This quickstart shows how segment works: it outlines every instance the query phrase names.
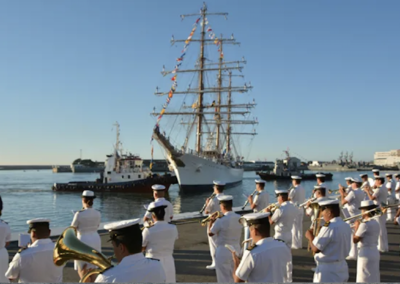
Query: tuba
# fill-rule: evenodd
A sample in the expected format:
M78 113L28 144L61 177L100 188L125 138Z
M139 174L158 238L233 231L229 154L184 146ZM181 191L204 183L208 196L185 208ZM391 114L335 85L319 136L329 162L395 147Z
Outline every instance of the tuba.
M216 218L220 218L224 215L219 211L217 211L213 213L209 216L201 221L201 225L204 226L211 220L211 218L215 217Z
M77 260L84 261L90 263L99 267L99 269L92 270L84 275L80 281L80 282L84 282L89 277L93 275L101 273L112 266L111 260L101 253L89 246L80 241L76 236L76 227L71 226L66 228L57 241L53 253L53 260L55 265L60 266L64 265L67 261L72 260Z
M280 207L279 203L274 203L267 206L267 207L260 211L260 213L265 213L267 209L270 209L272 215L276 210L276 209L280 208Z

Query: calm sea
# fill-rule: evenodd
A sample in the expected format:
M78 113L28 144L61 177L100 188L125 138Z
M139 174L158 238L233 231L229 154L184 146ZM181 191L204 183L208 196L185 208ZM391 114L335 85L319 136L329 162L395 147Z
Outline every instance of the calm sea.
M29 170L25 171L0 171L0 192L4 206L2 219L9 222L13 232L19 232L26 231L26 220L34 218L50 218L52 227L62 227L70 225L73 217L71 210L80 210L82 206L80 193L68 193L52 192L51 187L55 182L60 183L74 181L96 180L98 174L53 173L49 170ZM95 200L94 207L102 212L102 222L113 221L142 217L145 212L144 205L152 201L152 193L138 194L105 193L99 195ZM173 203L175 213L192 212L200 210L206 198L212 193L212 189L208 192L180 193L177 184L170 187L168 199ZM226 190L226 194L234 195L234 206L242 206L246 199L244 195L250 195L255 188L254 181L258 176L253 172L246 172L243 182L235 187ZM344 178L348 176L358 177L361 172L334 172L333 181L327 182L331 189L337 189L339 183L345 184ZM271 200L275 201L274 189L288 189L291 185L291 181L285 182L267 182L266 189L270 192ZM304 181L302 185L306 188L308 197L315 183L314 181Z

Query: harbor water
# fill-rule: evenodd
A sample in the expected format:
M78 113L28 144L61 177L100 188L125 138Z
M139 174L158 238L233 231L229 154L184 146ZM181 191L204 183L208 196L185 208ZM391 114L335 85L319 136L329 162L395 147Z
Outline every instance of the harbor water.
M2 219L9 223L13 232L23 232L27 229L26 221L35 218L50 218L52 227L62 227L70 225L73 217L72 210L80 210L82 206L80 193L62 192L53 192L50 187L55 183L60 183L72 181L78 181L95 180L99 174L84 174L63 173L55 174L50 170L35 170L17 171L0 171L0 194L3 200L3 207ZM112 221L142 217L145 212L144 206L152 201L152 193L139 194L131 193L98 193L93 206L102 213L102 222ZM178 185L171 185L167 198L173 203L175 213L195 212L201 209L205 200L212 192L212 188L207 192L180 192ZM258 177L255 172L245 172L243 182L237 186L227 189L225 193L234 196L234 206L241 206L246 201L246 196L251 194L255 188L254 180ZM348 176L359 177L360 172L333 172L333 180L325 183L332 189L337 189L339 183L345 184L344 178ZM288 189L291 185L291 181L280 181L278 182L267 182L266 189L270 194L270 202L276 201L274 189ZM304 181L303 184L309 197L316 181ZM368 173L370 177L373 173Z

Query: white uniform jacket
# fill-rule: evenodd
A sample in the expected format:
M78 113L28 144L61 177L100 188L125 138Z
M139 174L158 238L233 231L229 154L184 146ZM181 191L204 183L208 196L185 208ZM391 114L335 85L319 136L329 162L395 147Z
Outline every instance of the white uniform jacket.
M166 283L166 278L165 273L160 261L146 258L144 256L142 253L135 254L124 257L118 265L107 270L98 276L95 281L97 283L124 283L128 282L135 283Z
M168 206L165 209L164 221L171 222L173 218L173 207L171 203L167 200L164 198L158 198L154 201L161 201L164 205ZM145 216L146 218L151 219L152 217L152 216L151 212L146 211Z
M77 227L77 238L86 244L101 252L101 240L99 235L97 231L101 222L101 215L99 211L95 209L91 208L87 208L79 211L75 213L71 226ZM74 261L74 267L77 271L79 266L81 269L86 262L78 261ZM87 268L94 268L97 266L87 263Z
M164 269L166 275L166 279L167 283L172 283L176 282L176 273L174 260L172 255L173 255L174 246L175 242L178 238L178 231L175 225L170 224L164 221L157 221L153 226L149 228L145 228L142 233L143 239L143 247L146 247L146 258L152 258L159 259Z
M381 215L383 216L378 217L380 225L380 235L378 241L378 250L382 252L386 252L389 251L388 238L387 234L386 221L386 214ZM382 185L382 186L374 190L373 196L376 197L376 201L378 202L379 206L381 206L381 203L387 203L388 191L384 185Z
M266 208L269 204L269 194L267 191L263 190L261 192L257 192L255 195L253 202L254 206L255 204L256 206L253 211L256 212L258 212Z
M343 221L340 217L336 217L322 227L317 237L313 240L313 244L321 251L315 255L314 258L316 262L317 266L314 276L314 282L347 282L349 276L348 267L345 259L348 255L350 250L350 243L352 231L349 225Z
M288 247L291 247L292 241L292 230L294 222L300 213L299 209L292 202L286 201L281 204L279 208L275 210L274 214L272 215L271 219L275 224L274 228L275 232L274 239L280 239L284 241Z
M363 222L360 225L355 235L362 238L358 244L359 250L358 254L357 267L357 273L356 282L359 283L380 283L380 272L379 268L380 260L380 254L377 247L379 238L380 226L378 220L374 219L370 219L369 221Z
M269 238L264 238L256 243L256 246L250 250L246 250L244 253L240 263L235 273L237 277L247 282L274 283L288 283L288 278L287 267L291 264L292 258L291 251L283 242Z
M1 220L0 221L0 283L8 283L9 281L7 277L5 277L5 274L7 270L9 262L9 255L7 250L5 246L7 242L10 242L11 238L11 230L9 226L5 221Z
M28 248L21 251L15 255L6 273L6 277L10 279L19 279L20 283L34 282L51 283L61 283L62 281L64 267L56 266L53 262L53 256L54 244L52 240L48 238L49 239L41 239L36 241Z

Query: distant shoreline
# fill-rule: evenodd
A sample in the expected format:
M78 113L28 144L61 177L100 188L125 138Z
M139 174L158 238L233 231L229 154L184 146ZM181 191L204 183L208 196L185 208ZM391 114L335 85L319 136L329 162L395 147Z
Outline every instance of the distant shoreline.
M3 170L50 170L52 169L52 165L0 165L0 171Z

